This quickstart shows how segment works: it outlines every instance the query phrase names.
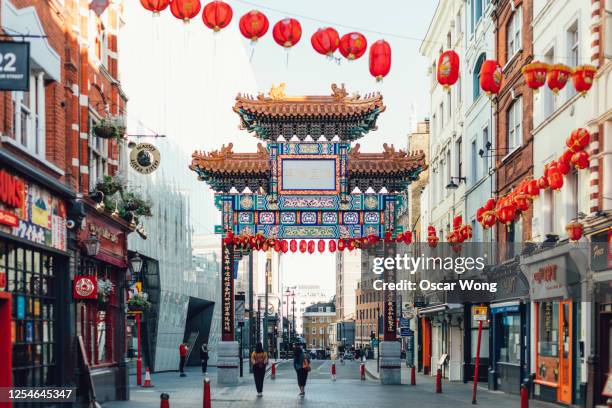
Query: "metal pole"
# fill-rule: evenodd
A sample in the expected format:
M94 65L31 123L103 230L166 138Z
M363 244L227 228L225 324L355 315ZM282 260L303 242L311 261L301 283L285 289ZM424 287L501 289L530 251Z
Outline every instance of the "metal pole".
M265 284L264 307L264 316L263 339L263 347L266 352L270 352L269 348L268 337L268 292L269 274L271 266L271 254L269 251L267 255L265 274Z
M249 267L248 266L249 292L249 314L248 312L249 330L248 332L249 336L249 357L254 350L254 330L253 311L254 307L253 302L253 253L252 249L249 253L248 261ZM249 373L252 373L252 366L249 359Z
M244 322L239 322L240 334L240 361L239 359L240 367L240 377L243 377L243 338Z
M377 306L377 348L377 372L379 372L380 366L380 335L379 331L380 327L380 306Z
M295 318L295 304L294 295L292 295L292 324L293 336L295 342L296 333Z
M259 342L261 341L261 321L260 323L261 315L261 299L257 298L257 317L256 321L257 327L257 332L256 330L257 335L256 339L258 343Z
M142 370L141 347L141 315L142 314L138 313L135 315L137 327L137 383L138 387L142 385Z
M478 329L478 335L477 348L474 378L473 391L473 395L472 404L477 404L476 394L477 392L477 387L480 357L481 339L483 322L480 319Z

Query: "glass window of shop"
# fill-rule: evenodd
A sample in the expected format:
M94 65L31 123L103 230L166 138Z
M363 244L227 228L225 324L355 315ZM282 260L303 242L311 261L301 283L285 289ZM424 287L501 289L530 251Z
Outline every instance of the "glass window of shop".
M498 343L499 362L514 364L520 364L521 350L520 342L521 336L521 321L520 316L517 312L512 314L501 314L497 316L500 327L499 336L500 334L500 339Z
M558 357L558 342L559 338L558 331L558 326L559 320L558 315L559 311L558 310L559 306L557 302L540 302L538 305L538 354L543 357Z
M11 332L13 347L13 383L17 386L45 386L54 384L54 374L56 362L55 348L56 294L55 272L56 261L55 257L39 250L7 242L0 241L0 267L7 275L7 290L12 293L13 306L12 311L12 325Z
M115 355L115 333L114 329L119 315L119 296L117 284L118 272L116 268L110 265L94 261L87 260L85 266L86 274L95 276L98 284L98 294L97 299L89 299L78 302L76 308L77 326L77 335L82 336L88 363L94 367L114 364L116 360Z

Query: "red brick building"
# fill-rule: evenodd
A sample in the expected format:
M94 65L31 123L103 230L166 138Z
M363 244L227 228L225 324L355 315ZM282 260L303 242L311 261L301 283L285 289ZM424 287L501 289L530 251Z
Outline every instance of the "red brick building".
M127 371L124 364L125 344L125 302L124 289L127 264L127 235L130 231L128 223L98 205L88 195L103 176L116 174L119 168L119 139L97 137L93 131L95 124L111 118L120 136L126 102L119 80L117 36L121 23L122 1L56 0L0 0L0 27L9 40L30 42L29 87L26 91L4 90L0 95L0 178L4 194L0 194L0 267L6 277L0 279L0 332L11 333L10 352L0 351L1 356L12 354L12 375L9 375L11 364L0 373L0 385L35 386L69 385L79 387L79 397L87 396L87 385L80 381L84 360L90 365L93 380L97 387L99 401L127 398ZM94 282L111 282L111 290L104 303L100 301L94 285L89 299L79 299L72 291L73 281L83 276L95 276ZM88 256L83 242L94 234L99 248ZM12 319L6 320L2 312L10 307Z
M499 0L497 4L493 16L496 25L495 36L496 59L503 68L503 80L501 89L494 101L494 120L496 128L495 151L496 155L497 197L505 195L522 180L533 176L533 138L531 133L533 126L533 92L525 83L521 68L533 59L532 30L531 25L533 10L532 0ZM504 244L514 242L519 243L531 239L532 208L522 214L510 227L497 229L497 238L503 259L514 256L516 246ZM520 26L521 47L513 47L510 31L515 35L517 25Z

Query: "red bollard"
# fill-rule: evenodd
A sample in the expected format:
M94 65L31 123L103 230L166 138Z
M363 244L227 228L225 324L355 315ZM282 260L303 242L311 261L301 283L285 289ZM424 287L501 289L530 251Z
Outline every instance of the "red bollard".
M366 378L365 373L365 365L366 364L362 363L360 365L360 377L362 381L365 381Z
M442 393L442 376L441 369L438 369L437 372L436 376L435 391L437 393Z
M160 402L160 408L170 408L169 400L170 396L166 393L162 393L160 396L161 401Z
M333 362L331 368L332 380L336 380L336 367L335 362Z
M411 371L411 376L410 385L415 386L416 384L416 371L415 366L412 366Z
M274 381L276 374L276 363L272 363L271 370L271 379L273 379Z
M529 408L529 393L526 384L522 384L521 387L521 395L520 393L521 401L521 408Z
M203 400L203 408L211 408L211 404L210 385L210 381L208 377L205 377L204 381Z

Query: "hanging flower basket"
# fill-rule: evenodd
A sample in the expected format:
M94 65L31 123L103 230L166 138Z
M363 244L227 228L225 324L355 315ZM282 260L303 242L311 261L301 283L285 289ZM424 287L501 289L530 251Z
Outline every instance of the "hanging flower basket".
M130 297L127 303L128 309L130 311L135 312L139 311L140 312L147 310L151 305L147 299L148 297L146 293L136 294Z
M109 139L122 140L126 128L125 123L125 119L121 116L104 117L101 121L94 124L93 125L92 129L94 136L104 139Z
M108 279L101 278L97 280L98 300L98 304L103 305L108 304L111 295L114 289L113 283Z

